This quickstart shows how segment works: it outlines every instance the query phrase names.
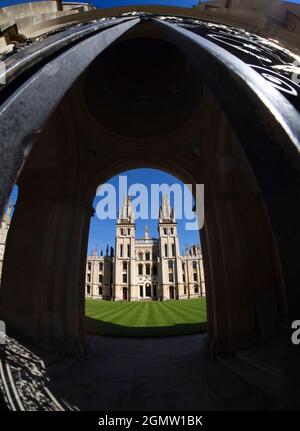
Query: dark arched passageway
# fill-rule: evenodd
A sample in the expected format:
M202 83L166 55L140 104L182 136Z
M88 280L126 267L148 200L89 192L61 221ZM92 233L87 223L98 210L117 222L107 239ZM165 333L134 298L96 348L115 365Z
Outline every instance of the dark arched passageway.
M0 297L1 316L18 332L33 339L60 346L73 353L81 350L85 337L83 293L86 249L92 198L96 186L117 172L132 167L150 165L175 174L188 183L205 184L205 225L202 237L206 267L209 345L212 353L232 353L278 334L297 317L297 259L299 247L299 115L292 103L241 60L200 35L201 28L192 31L156 18L143 17L104 24L107 28L69 48L39 67L25 83L12 80L7 87L14 97L7 93L0 114L3 149L7 152L6 169L1 173L2 207L18 172L19 198L15 211L13 226L8 239ZM296 352L291 348L291 361L296 360Z

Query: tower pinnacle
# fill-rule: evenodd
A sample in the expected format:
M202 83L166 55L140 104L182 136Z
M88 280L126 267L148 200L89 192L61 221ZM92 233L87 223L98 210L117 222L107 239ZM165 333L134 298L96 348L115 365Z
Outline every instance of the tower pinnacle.
M160 223L167 222L176 223L174 211L170 204L170 200L168 195L163 195L162 198L162 203L159 212L159 221Z
M134 223L134 213L133 208L131 202L131 198L132 197L128 196L124 198L124 201L122 207L119 212L119 216L118 223Z
M149 233L148 225L146 222L145 231L144 238L147 239L149 239L150 238Z

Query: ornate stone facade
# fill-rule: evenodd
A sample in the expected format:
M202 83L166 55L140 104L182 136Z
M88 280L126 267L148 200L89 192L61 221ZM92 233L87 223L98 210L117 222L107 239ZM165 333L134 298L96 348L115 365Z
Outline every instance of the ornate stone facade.
M167 198L164 196L159 213L158 229L159 239L150 237L147 224L145 230L144 238L140 239L135 238L135 220L130 198L125 199L123 206L120 212L116 227L115 254L113 248L106 250L106 255L98 255L97 248L87 259L85 295L89 298L113 300L153 300L184 299L205 296L205 282L201 249L199 245L194 245L190 248L186 247L185 255L180 255L176 221L174 211Z

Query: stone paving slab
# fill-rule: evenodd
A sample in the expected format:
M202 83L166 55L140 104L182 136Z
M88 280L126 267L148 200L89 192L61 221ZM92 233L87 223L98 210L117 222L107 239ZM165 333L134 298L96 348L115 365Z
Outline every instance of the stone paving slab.
M13 375L21 379L16 385L26 388L25 394L34 394L34 388L39 387L41 392L45 392L42 398L43 405L32 399L24 400L24 405L30 405L32 410L55 409L52 401L47 401L46 387L61 405L80 410L135 410L155 410L159 411L170 410L267 410L273 407L263 392L256 389L217 361L212 361L207 357L203 348L203 335L196 335L155 339L136 339L99 336L87 336L88 345L86 357L79 359L69 358L46 354L39 355L45 365L40 372L35 373L35 378L30 370L39 362L38 356L28 351L28 364L23 364L21 369L13 353L23 349L16 341L10 352ZM29 391L32 385L33 391Z

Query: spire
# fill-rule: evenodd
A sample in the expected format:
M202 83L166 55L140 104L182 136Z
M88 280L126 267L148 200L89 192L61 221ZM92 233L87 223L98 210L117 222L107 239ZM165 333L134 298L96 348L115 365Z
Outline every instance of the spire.
M144 238L146 239L150 239L148 225L146 222L145 231Z
M93 251L93 256L97 256L98 254L97 244L96 244Z
M118 223L134 223L134 213L133 208L131 202L131 198L132 197L128 196L124 198L124 199L122 207L119 212L119 218Z
M162 203L159 212L159 222L170 222L175 223L175 216L174 209L171 207L169 197L168 195L163 195L162 198Z
M106 256L109 256L109 246L107 243L106 252Z

